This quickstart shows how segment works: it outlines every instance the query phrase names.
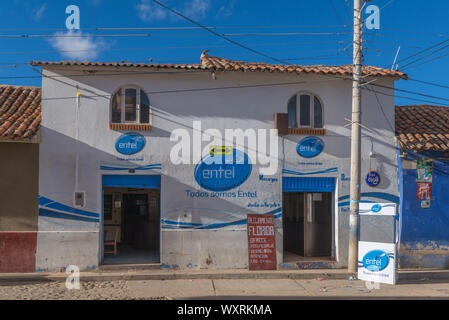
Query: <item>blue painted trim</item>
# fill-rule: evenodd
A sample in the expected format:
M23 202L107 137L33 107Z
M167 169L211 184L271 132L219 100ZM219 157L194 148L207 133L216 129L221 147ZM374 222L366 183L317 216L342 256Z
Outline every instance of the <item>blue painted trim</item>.
M347 202L340 202L338 205L338 207L342 207L351 205L350 204L350 201L345 201ZM375 201L361 200L360 203L376 203Z
M402 159L398 156L402 153L398 145L396 155L397 153L398 171L398 189L400 197L401 200L402 198L402 204L404 201L404 181L403 172ZM399 205L399 218L398 216L399 221L395 224L395 229L396 241L399 242L401 238L402 228L403 205Z
M170 225L185 226L201 226L204 225L200 223L196 223L180 222L168 220L163 220L163 222Z
M159 163L155 163L157 164L150 164L143 166L132 167L116 166L108 166L104 165L100 166L100 169L103 170L122 171L135 170L142 170L140 171L147 170L155 170L162 169L162 165Z
M335 189L335 178L325 177L282 177L282 191L285 192L333 192Z
M161 175L102 175L102 187L118 187L139 188L160 189L161 181Z
M102 265L104 261L103 245L104 241L103 237L104 227L104 196L103 194L104 190L102 186L101 188L101 203L100 228L100 240L99 247L100 245L99 254L100 254L99 259L99 264Z
M79 209L71 207L42 196L39 196L39 200L38 202L40 207L43 208L53 209L59 211L66 212L66 213L74 215L75 214L81 216L89 217L98 219L99 215L98 213Z
M174 221L162 219L161 222L161 227L164 229L215 229L222 228L230 226L242 225L246 225L248 219L244 218L246 219L242 219L234 221L223 223L202 224L181 222ZM282 208L279 208L264 214L274 214L275 219L282 217Z
M336 167L332 168L330 168L322 170L308 172L304 172L296 171L288 169L283 169L282 172L283 174L300 175L298 176L309 175L320 174L329 173L338 172L338 168Z
M378 192L363 192L362 194L361 192L361 197L368 198L376 198L380 199L385 200L399 204L401 199L397 196L388 193ZM350 195L344 195L346 196L339 197L338 201L340 201L351 198L350 197ZM369 203L373 201L365 201Z
M92 218L74 215L66 213L59 212L47 209L41 208L39 208L39 216L45 216L53 218L57 218L73 220L79 221L90 222L98 222L101 221L97 218Z
M372 211L372 206L371 208L366 210L361 210L360 208L359 213L369 213L369 212L373 213L377 213L378 211L376 212ZM396 205L390 204L386 204L384 205L380 205L381 208L393 207Z

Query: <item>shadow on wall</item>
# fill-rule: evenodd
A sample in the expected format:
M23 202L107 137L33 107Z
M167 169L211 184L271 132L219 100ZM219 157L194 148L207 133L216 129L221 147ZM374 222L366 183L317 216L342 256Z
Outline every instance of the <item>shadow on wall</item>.
M190 242L172 241L168 250L185 257L199 255L202 261L185 259L185 264L205 266L222 265L234 254L239 257L235 264L247 263L246 221L246 213L272 213L281 219L282 212L280 198L277 207L258 208L248 207L247 203L254 200L249 198L236 201L234 197L220 196L212 197L210 192L196 186L194 175L195 164L189 165L187 169L166 164L170 161L169 155L150 154L146 156L144 164L153 163L162 163L162 170L146 168L137 162L117 160L117 155L106 152L50 129L42 128L43 147L41 178L42 194L51 200L57 201L71 208L73 215L82 215L73 206L73 196L75 176L75 150L79 149L79 189L86 192L87 205L83 210L96 215L99 222L102 210L101 203L96 203L99 198L98 181L99 174L116 174L125 173L129 170L99 170L100 166L107 162L121 168L135 168L135 175L144 174L162 174L161 210L161 229L171 231L212 231L195 233ZM39 261L52 260L38 265L41 270L46 270L45 263L51 264L51 269L60 269L69 264L76 264L83 268L89 268L98 263L96 254L87 250L62 250L67 253L55 255L40 251ZM85 231L92 231L92 222L72 219L70 215L50 217L46 215L42 226L53 231ZM251 180L259 182L258 173L254 172L241 188L245 193L257 187L260 193L261 188L251 184ZM277 218L278 237L282 237L281 221ZM53 246L68 246L67 241L55 241ZM272 197L273 187L266 189L265 193ZM208 201L196 194L209 194ZM82 247L91 247L93 243L87 243ZM152 131L144 134L152 137ZM180 181L187 181L191 181L191 185ZM195 196L188 196L186 190ZM70 245L80 245L79 241ZM159 129L159 135L165 131ZM229 191L238 192L238 188ZM224 231L223 236L218 231ZM199 246L203 249L198 251Z

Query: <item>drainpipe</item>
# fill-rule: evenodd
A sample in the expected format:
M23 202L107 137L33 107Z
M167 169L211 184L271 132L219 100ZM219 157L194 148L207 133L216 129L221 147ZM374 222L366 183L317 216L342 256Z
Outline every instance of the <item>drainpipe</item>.
M78 84L76 87L76 97L77 95L76 102L76 112L75 133L75 150L76 154L75 163L75 185L74 190L75 192L79 191L79 119L80 99L80 94Z

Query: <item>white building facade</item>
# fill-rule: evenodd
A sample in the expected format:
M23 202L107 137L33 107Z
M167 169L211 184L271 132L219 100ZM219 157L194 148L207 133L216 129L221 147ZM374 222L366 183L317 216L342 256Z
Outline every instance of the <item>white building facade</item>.
M351 99L352 95L351 67L290 67L239 63L202 54L201 65L164 65L115 63L32 62L43 69L42 92L42 135L39 164L39 208L36 271L56 271L75 264L82 270L94 269L121 256L127 250L145 252L144 256L162 268L248 268L247 214L273 214L275 218L277 267L305 267L297 261L321 261L325 267L344 267L347 263L349 200ZM362 98L362 202L399 202L394 125L394 89L394 81L404 77L402 73L370 67L365 71L368 79L375 79L377 98L373 91L364 90ZM107 252L103 245L107 230L118 230L118 253L116 257ZM288 134L274 134L276 113L288 116ZM210 163L213 149L238 162L224 165ZM232 129L236 136L244 139L230 141L226 136L226 129Z

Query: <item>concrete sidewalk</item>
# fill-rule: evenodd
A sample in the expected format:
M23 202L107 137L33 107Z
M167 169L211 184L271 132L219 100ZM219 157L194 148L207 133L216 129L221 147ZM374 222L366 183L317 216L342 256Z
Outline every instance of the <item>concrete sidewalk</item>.
M80 281L104 281L127 280L171 280L194 279L314 279L318 278L329 279L347 279L350 275L346 269L326 269L304 270L287 270L265 271L250 271L246 269L232 269L228 270L222 269L216 270L204 269L182 270L160 270L138 270L131 268L126 270L114 271L100 271L80 272ZM65 281L68 275L64 272L58 272L50 273L40 272L38 273L6 273L0 274L0 282L22 282L55 281Z
M313 279L340 280L345 280L352 276L356 276L347 272L347 269L319 269L297 270L257 271L250 271L246 269L218 270L203 269L185 270L170 270L166 269L152 270L143 270L132 268L128 268L120 271L98 271L80 272L80 281L105 281L128 280L178 280L207 279L211 280L228 279ZM37 273L6 273L0 274L0 283L9 282L34 282L57 281L65 281L67 277L66 272L60 272L50 273L41 272ZM400 270L398 273L398 282L404 281L446 280L449 282L449 270Z

